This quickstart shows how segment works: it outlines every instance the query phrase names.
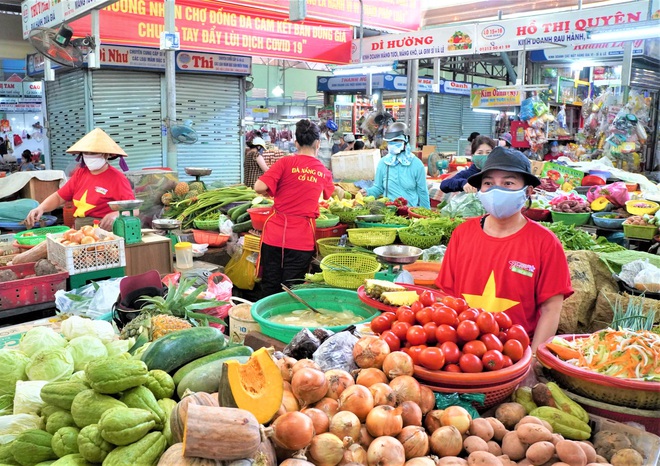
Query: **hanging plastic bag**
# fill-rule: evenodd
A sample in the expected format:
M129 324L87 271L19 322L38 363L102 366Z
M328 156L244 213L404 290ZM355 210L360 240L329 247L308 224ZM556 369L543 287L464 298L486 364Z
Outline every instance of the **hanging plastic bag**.
M529 120L535 116L534 107L534 102L532 98L528 98L523 100L521 104L520 118L523 122Z
M233 284L230 278L226 275L219 272L215 272L208 277L207 290L204 297L208 299L215 299L223 303L225 303L217 307L204 309L199 312L213 316L223 320L227 319L229 311L232 305L231 302ZM217 323L209 323L210 326L219 328L224 331L225 326Z
M230 279L234 285L241 289L248 290L253 290L256 282L256 268L254 259L250 257L259 253L250 252L247 248L242 248L234 253L225 268L225 273Z

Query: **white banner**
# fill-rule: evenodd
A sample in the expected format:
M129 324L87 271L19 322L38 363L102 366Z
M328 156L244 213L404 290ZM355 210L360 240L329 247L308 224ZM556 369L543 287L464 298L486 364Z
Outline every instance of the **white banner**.
M0 96L11 97L21 97L23 93L22 81L15 82L4 81L0 83Z
M104 44L100 46L99 58L101 66L153 69L165 70L165 52L157 49L139 48L135 48L120 46L113 46Z
M607 42L609 43L587 44L582 44L570 45L564 48L552 48L541 51L532 52L531 57L533 61L583 59L622 57L624 49L625 42ZM633 55L643 55L645 50L645 40L637 40L633 42Z
M26 81L22 83L23 89L23 97L42 97L43 93L43 81L36 81L30 82Z
M22 16L23 38L27 40L30 30L39 27L50 27L54 28L59 27L61 23L65 21L69 22L85 15L93 9L99 9L115 2L117 0L26 0L22 2Z
M182 51L177 53L176 60L176 65L177 69L189 71L248 75L251 74L251 57L231 55L223 55L204 53Z

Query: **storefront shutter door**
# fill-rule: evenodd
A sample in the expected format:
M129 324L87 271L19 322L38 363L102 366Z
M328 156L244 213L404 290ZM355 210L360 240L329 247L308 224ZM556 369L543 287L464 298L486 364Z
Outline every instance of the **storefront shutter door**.
M193 120L192 128L197 132L199 139L195 144L177 144L179 179L191 181L191 177L185 173L184 167L200 167L213 169L212 175L202 178L208 184L219 180L226 184L233 184L242 182L242 152L240 132L240 115L241 103L240 78L229 76L191 75L177 75L176 90L177 119L179 124L187 120Z
M64 170L74 161L73 157L64 152L87 133L85 87L85 71L77 70L67 73L57 71L55 81L45 82L48 132L52 169Z
M462 137L466 139L474 131L486 136L492 137L493 129L493 124L495 115L490 113L483 113L475 112L472 110L469 96L462 96Z
M100 70L92 72L93 126L102 128L128 155L127 162L131 170L150 167L163 167L163 155L161 129L162 122L161 107L161 74L138 71Z
M427 144L436 146L436 151L441 152L457 152L458 142L461 133L462 97L458 95L442 94L429 94L428 117L428 139Z

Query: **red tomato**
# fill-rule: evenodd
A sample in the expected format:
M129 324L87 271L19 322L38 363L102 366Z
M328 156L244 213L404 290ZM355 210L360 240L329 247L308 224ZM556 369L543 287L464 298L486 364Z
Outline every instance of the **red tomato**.
M415 301L411 306L411 308L415 313L422 309L425 306L419 301Z
M397 320L396 313L388 311L389 312L384 312L380 315L386 317L391 324Z
M483 371L483 365L481 359L477 356L473 354L463 354L460 359L459 363L460 369L464 372L475 373Z
M503 368L509 367L513 365L513 362L510 357L505 355L504 357L503 355L504 363Z
M477 318L480 312L476 309L472 309L472 308L461 312L458 316L458 320L462 322L463 321L467 320L476 321Z
M444 354L440 348L432 346L424 349L421 353L419 359L422 366L428 369L433 370L439 370L443 367L445 363L445 359Z
M406 340L410 342L413 346L417 345L421 345L426 343L426 333L424 329L421 325L412 325L408 330L406 334Z
M463 372L458 364L448 364L442 369L447 372L461 373Z
M488 350L497 350L501 352L503 351L503 345L500 339L494 334L490 333L486 333L481 336L480 339L483 343L484 342Z
M385 330L380 336L381 339L385 340L389 347L391 352L393 351L397 351L401 349L401 342L399 338L390 330Z
M422 325L423 325L432 321L432 308L430 307L424 307L419 311L415 314L417 322Z
M499 326L496 321L493 313L487 312L482 312L477 316L476 322L482 334L491 333L495 334L499 332Z
M474 321L469 320L465 320L460 322L456 329L458 337L465 342L477 339L479 336L479 329L477 325Z
M512 323L511 318L504 312L498 312L494 314L496 321L498 324L500 329L504 329L505 330L511 327Z
M508 330L503 330L498 333L498 338L499 338L501 342L506 342L508 339Z
M463 312L469 308L469 306L466 301L462 298L456 298L455 304L456 306L455 310L459 313Z
M432 319L437 325L446 324L455 327L459 324L458 315L456 311L444 305L434 306L431 315L432 315Z
M457 364L459 361L462 354L456 343L448 341L441 344L441 348L444 354L446 363L453 364Z
M496 350L489 350L484 354L482 358L482 362L486 370L493 371L502 369L504 366L504 356L500 351Z
M421 293L419 300L424 306L430 306L434 304L435 302L435 295L430 290L426 290Z
M428 346L424 345L418 345L416 346L412 346L408 348L408 352L409 356L413 359L413 363L416 365L420 365L420 358L421 352Z
M401 341L405 341L407 332L408 330L411 326L411 324L407 322L400 322L400 321L394 323L391 328L392 331Z
M406 310L410 310L410 307L408 306L399 306L396 311L395 313L397 320L400 320L399 317L401 313L402 312Z
M442 303L447 306L459 312L462 312L458 310L462 307L462 306L465 301L460 298L456 298L451 296L444 296L442 299ZM463 300L463 303L459 302Z
M458 337L456 329L446 324L442 324L437 327L436 332L436 338L437 342L442 343L449 341L454 343L458 343Z
M503 347L503 351L504 355L508 356L514 363L522 359L524 352L523 344L519 340L511 339L506 341Z
M523 349L527 349L530 344L530 340L528 334L522 326L518 324L513 324L509 329L507 333L507 341L512 339L520 341L523 345Z
M464 354L473 354L481 358L488 350L486 346L482 341L477 340L473 340L464 344L462 349Z
M426 333L427 339L428 340L426 340L428 344L435 344L437 341L436 335L437 325L433 322L429 322L425 324L424 323L423 327Z
M378 315L372 320L370 324L371 330L375 333L380 334L387 330L391 329L391 324L387 317L382 315Z
M405 309L400 312L397 316L397 320L400 322L406 322L410 324L410 325L414 325L416 322L415 312L411 309Z

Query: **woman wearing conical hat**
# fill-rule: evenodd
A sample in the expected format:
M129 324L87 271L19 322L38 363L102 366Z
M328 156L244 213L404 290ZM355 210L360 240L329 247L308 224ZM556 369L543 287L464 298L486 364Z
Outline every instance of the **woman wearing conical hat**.
M100 220L100 228L111 232L113 223L119 213L110 209L108 205L109 201L130 200L136 199L129 182L124 174L107 163L120 156L120 166L127 171L127 166L123 158L128 155L100 128L95 128L67 150L67 153L77 155L80 162L80 168L76 169L65 185L45 199L38 207L30 211L24 222L29 229L39 220L44 213L49 212L63 206L65 202L72 201L75 208L76 229L85 224L90 224L96 219Z

